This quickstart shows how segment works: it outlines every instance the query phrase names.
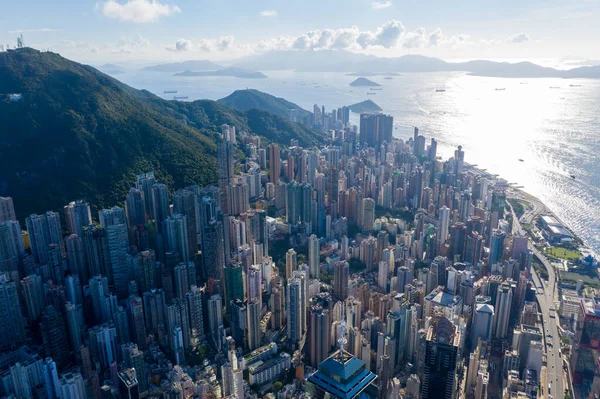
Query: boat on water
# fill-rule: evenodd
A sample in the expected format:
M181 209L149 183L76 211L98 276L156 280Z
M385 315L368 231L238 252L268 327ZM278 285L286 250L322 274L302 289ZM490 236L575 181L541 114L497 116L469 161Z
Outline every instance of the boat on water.
M179 92L176 90L166 90L165 89L164 94L175 94Z
M524 162L524 160L522 159L518 159L520 162Z
M577 84L571 84L570 87L581 87L581 85Z
M383 78L386 80L391 80L394 78L390 76L388 76Z
M177 100L184 100L190 98L187 96L176 96L172 99Z
M504 88L495 88L495 91L503 91L507 89Z
M572 174L570 175L571 179L576 179L576 176Z
M375 91L380 91L384 89L382 88L370 88L370 90Z
M556 86L550 86L550 89L560 89L560 87Z
M521 85L525 85L529 83L527 82L520 82Z
M443 89L436 89L436 92L444 92L447 90Z
M378 93L370 92L365 93L368 95L375 95Z

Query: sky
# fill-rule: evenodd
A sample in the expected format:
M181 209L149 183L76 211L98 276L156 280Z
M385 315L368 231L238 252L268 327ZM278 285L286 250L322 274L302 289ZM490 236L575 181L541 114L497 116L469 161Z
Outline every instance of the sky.
M580 60L600 60L600 0L462 0L458 2L443 0L307 0L299 1L197 0L0 0L0 44L14 46L18 35L23 34L25 45L39 49L49 49L77 61L96 64L107 63L138 64L195 59L225 61L275 50L305 51L332 50L345 50L385 57L392 57L408 54L419 54L451 60L483 59L504 60L564 60L574 64Z

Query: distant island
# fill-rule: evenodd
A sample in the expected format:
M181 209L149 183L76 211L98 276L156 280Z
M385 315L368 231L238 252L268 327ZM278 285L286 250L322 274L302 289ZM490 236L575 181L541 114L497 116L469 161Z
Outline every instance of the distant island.
M189 60L191 61L176 62L172 63L160 64L146 67L142 69L143 71L158 72L170 72L172 73L186 71L211 71L218 70L223 68L222 66L210 61L206 60Z
M392 72L352 72L345 75L348 76L367 76L371 77L380 76L390 77L395 76L402 76L398 73Z
M116 65L112 64L105 64L96 68L107 74L112 75L120 74L124 72L124 69Z
M264 74L257 71L253 71L237 68L232 67L213 71L191 71L189 70L182 72L177 73L172 76L186 77L207 76L224 76L240 78L253 79L262 79L268 77Z
M358 113L375 113L383 111L384 110L371 100L367 100L351 105L347 107L353 112Z
M380 84L363 77L359 77L349 84L350 86L357 87L363 86L368 87L373 87L380 86Z
M447 62L441 59L412 54L391 58L377 57L370 55L335 50L311 51L294 51L274 50L257 56L247 57L238 60L233 65L245 68L264 71L271 70L294 70L298 72L327 72L348 73L352 76L380 76L384 73L394 74L440 72L465 72L475 76L525 78L545 78L549 77L568 78L595 78L600 79L600 65L594 66L583 66L567 70L561 70L545 67L528 62L522 62L514 63L477 60L462 62ZM359 74L355 71L364 71Z

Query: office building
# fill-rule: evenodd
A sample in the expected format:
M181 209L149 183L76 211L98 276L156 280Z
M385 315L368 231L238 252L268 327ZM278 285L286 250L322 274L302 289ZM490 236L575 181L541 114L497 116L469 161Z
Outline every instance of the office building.
M0 342L0 347L6 348L24 341L25 337L24 319L21 312L16 284L12 281L8 281L6 275L2 274L0 276L0 320L3 320L0 324L0 335L2 339Z
M453 399L457 397L457 367L459 344L461 340L460 333L457 327L452 324L447 318L442 317L435 324L430 326L427 332L425 340L425 349L423 369L422 391L421 395L423 399Z
M308 328L309 332L308 336L309 344L309 355L310 363L313 367L317 368L319 364L325 360L329 353L331 345L330 342L332 321L328 309L324 309L319 303L311 307L309 317L309 324Z
M89 203L82 200L76 200L78 201L71 202L64 207L65 220L69 234L76 234L79 236L83 236L83 227L91 224L92 222L91 212Z
M269 181L274 184L278 184L281 169L280 158L280 152L279 148L277 144L274 143L269 146L269 170L270 174Z
M7 221L17 221L12 197L0 197L0 224L1 224Z
M141 190L132 187L126 197L125 203L125 207L127 216L128 223L130 228L140 225L144 225L146 222L146 208L143 194Z
M316 235L312 234L309 238L308 243L308 261L310 276L310 278L319 279L320 269L320 245L319 240Z
M191 261L198 251L198 241L199 211L198 197L194 191L188 188L177 190L173 196L173 210L174 214L179 214L184 216L187 224L187 246L188 244L187 253L181 253L182 261L187 262Z
M333 292L334 296L339 299L343 301L348 297L349 266L348 262L344 261L339 261L334 263L334 271Z
M367 144L370 147L378 148L384 142L391 142L393 130L393 117L382 114L366 114L364 113L360 115L360 141Z
M33 214L26 218L26 224L32 253L36 262L42 264L48 263L50 259L48 253L49 246L52 244L59 245L64 251L64 245L62 237L62 230L60 220L60 215L55 212L49 211L42 215Z
M493 333L495 338L502 339L506 338L508 335L509 323L511 318L511 314L513 294L511 285L507 282L503 282L497 289L495 307L494 305L495 315Z
M476 303L476 307L473 316L473 320L471 330L471 347L473 351L477 345L478 339L481 339L486 342L491 342L494 317L494 308L492 305L485 303Z

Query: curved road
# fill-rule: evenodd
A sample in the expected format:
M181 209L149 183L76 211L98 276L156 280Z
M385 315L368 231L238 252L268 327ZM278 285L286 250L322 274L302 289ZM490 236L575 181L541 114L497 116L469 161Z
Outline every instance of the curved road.
M556 308L555 304L558 300L558 295L556 275L553 267L544 255L531 245L531 240L529 240L529 247L532 251L534 256L543 264L548 273L548 282L547 283L538 276L533 267L531 270L534 284L536 285L538 291L537 298L542 316L544 333L546 361L547 363L545 384L542 388L542 396L548 398L550 394L553 398L560 399L564 398L564 390L566 374L563 371L563 359L560 353L560 338L558 332L558 318L549 316L556 315L556 311L550 312L550 308ZM534 205L534 209L525 213L522 217L524 223L532 223L537 216L545 210L545 206L535 199L527 198L525 199ZM515 213L512 207L509 204L513 217L513 235L527 235ZM550 384L550 393L548 393L548 384ZM539 376L541 382L543 379Z

